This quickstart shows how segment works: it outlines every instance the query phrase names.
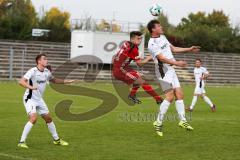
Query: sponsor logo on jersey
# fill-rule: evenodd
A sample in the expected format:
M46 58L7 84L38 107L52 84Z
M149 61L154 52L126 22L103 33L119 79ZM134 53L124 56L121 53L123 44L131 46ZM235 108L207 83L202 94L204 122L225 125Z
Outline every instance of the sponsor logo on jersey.
M46 83L46 80L37 80L36 82L39 84Z
M165 49L167 47L167 43L165 43L161 48L161 49Z

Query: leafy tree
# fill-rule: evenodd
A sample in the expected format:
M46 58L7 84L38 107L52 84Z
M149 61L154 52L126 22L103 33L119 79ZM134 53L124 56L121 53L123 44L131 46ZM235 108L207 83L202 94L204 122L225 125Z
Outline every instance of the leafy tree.
M177 27L175 31L177 35L183 39L183 45L188 45L186 46L195 45L199 45L201 46L203 51L222 52L239 52L239 48L237 44L239 41L239 36L237 30L232 28L229 23L229 16L225 15L223 11L219 11L213 10L213 12L207 15L204 12L190 13L187 18L183 18L181 22Z
M31 37L32 28L36 26L38 21L37 18L37 14L34 7L31 2L31 0L1 0L0 3L0 9L1 7L0 16L0 38L15 39L30 39Z
M39 25L40 28L45 29L49 29L50 31L49 35L45 40L51 41L68 42L70 41L71 32L70 31L71 26L70 23L70 14L69 12L61 11L56 7L54 7L45 13L45 14L41 19Z
M213 10L213 12L209 14L208 13L207 20L209 25L215 27L227 27L229 28L230 26L229 21L229 17L225 15L223 11L219 11Z

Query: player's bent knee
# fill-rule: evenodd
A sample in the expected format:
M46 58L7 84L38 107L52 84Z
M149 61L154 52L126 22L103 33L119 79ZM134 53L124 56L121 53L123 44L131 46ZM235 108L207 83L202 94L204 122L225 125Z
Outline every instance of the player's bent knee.
M29 117L29 121L33 124L35 124L37 121L37 114L33 113L35 114L30 114Z
M174 101L174 98L166 98L167 101L171 103Z
M172 90L170 90L165 93L166 98L165 98L168 102L172 103L174 100L174 91Z
M51 117L48 115L44 115L46 116L42 116L46 123L51 123L53 121Z
M32 117L32 119L31 117L29 121L33 124L35 124L37 121L37 117Z
M44 121L47 123L51 123L52 122L52 118L49 118Z
M178 95L177 97L176 95L176 100L183 100L184 99L184 95Z
M177 100L183 100L184 98L184 94L182 93L177 93L179 94L175 94L176 101Z
M52 119L49 119L44 122L48 123L51 123L52 121Z
M175 94L176 100L183 100L184 99L184 95L182 89L181 88L177 88L175 91Z
M168 95L167 97L166 95L166 100L171 103L174 101L174 95Z

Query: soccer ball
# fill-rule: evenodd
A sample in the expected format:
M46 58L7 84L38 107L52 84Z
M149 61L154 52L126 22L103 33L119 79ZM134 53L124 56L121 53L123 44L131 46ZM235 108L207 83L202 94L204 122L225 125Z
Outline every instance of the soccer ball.
M154 4L149 10L152 15L155 16L159 16L161 12L162 7L161 9L160 5L156 4Z

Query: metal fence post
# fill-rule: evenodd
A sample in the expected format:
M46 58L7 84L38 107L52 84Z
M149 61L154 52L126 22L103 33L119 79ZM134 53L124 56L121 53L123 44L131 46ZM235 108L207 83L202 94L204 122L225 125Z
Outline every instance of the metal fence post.
M9 80L12 80L13 78L13 53L14 55L13 51L13 47L10 47L10 52L9 65Z
M24 69L24 64L25 54L25 50L23 50L22 53L22 64L21 68L22 66L21 75L23 75Z
M70 53L70 49L68 49L68 59L69 61L71 57Z

